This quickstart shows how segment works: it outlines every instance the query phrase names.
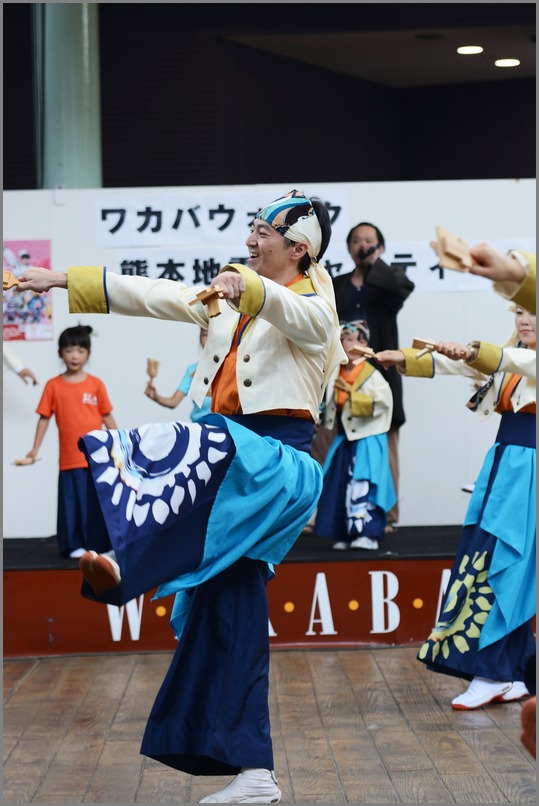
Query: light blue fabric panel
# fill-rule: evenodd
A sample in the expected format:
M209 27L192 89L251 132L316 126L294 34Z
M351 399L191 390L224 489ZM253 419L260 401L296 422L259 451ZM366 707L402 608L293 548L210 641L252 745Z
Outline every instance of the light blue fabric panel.
M193 407L190 416L191 422L199 422L205 419L211 412L211 397L206 397L201 408L193 401ZM198 365L198 362L192 364L188 367L180 384L177 389L187 395L188 395L191 384Z
M497 537L488 580L495 594L494 605L481 632L480 648L487 646L532 618L536 611L536 449L514 445L506 446L482 515L481 509L488 482L494 463L496 448L495 444L488 452L476 483L465 519L465 525L479 523L482 528Z
M357 440L356 454L353 478L360 480L368 480L371 488L368 499L387 512L396 504L397 498L390 468L387 438L387 434L380 434ZM325 474L331 465L334 455L338 448L346 439L345 435L337 434L331 444L327 453L323 468Z
M368 499L387 512L393 507L397 500L394 484L390 468L387 437L386 433L367 437L357 441L356 457L353 475L354 479L369 481L370 487Z
M216 575L242 557L268 562L268 574L273 574L273 565L280 563L295 542L314 511L322 488L322 470L319 464L303 451L298 451L270 437L261 437L237 423L217 415L211 415L211 424L228 429L236 447L236 453L215 498L208 524L203 558L198 568L159 587L154 598L158 598L189 589ZM180 596L175 607L179 620L186 611L187 603L184 596Z
M198 365L198 361L188 366L177 390L180 391L187 395L189 391L192 382L193 376L196 371Z

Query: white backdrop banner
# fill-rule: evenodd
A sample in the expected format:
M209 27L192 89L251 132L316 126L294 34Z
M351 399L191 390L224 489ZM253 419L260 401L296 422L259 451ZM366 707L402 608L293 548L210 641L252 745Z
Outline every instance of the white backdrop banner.
M126 193L96 197L96 239L98 246L114 250L114 264L107 267L117 273L169 279L191 285L208 285L226 263L246 263L248 254L245 243L251 223L256 213L268 200L266 195L251 190L232 192L217 190L179 194ZM436 255L429 243L414 241L387 241L384 257L385 262L403 266L416 287L416 292L472 292L484 289L484 280L439 267ZM336 188L324 201L328 209L332 225L332 240L322 262L333 277L350 272L354 267L346 248L346 239L350 217L348 194ZM503 251L513 247L535 252L535 241L531 238L517 242L491 241L492 245ZM471 244L479 243L479 238L470 240Z
M207 245L236 245L245 243L250 225L258 210L268 203L267 195L249 190L242 192L215 191L209 192L153 195L137 192L115 196L108 195L96 198L97 244L104 247L145 247ZM344 212L348 194L336 190L330 199L323 199L329 211L334 235L346 238L346 218Z
M315 183L297 178L280 185L68 189L4 192L3 237L19 245L16 252L41 239L50 243L51 268L61 272L73 265L106 265L111 271L152 276L171 276L188 285L207 285L219 268L234 259L247 259L245 242L253 212L294 187L323 198L333 221L333 236L323 262L334 275L349 273L354 267L345 245L349 229L362 220L379 224L387 239L385 261L404 265L416 288L398 314L400 344L410 344L414 337L455 339L465 342L479 337L495 344L505 342L514 322L505 301L493 292L490 283L472 276L436 269L437 258L429 244L440 224L472 244L487 240L503 251L516 246L535 253L536 209L536 180L462 180L429 182ZM160 360L158 389L167 395L176 389L187 368L200 355L199 330L186 324L135 317L70 314L66 293L54 289L53 340L27 340L9 344L25 364L38 374L39 386L25 386L12 371L4 374L3 520L5 537L42 537L56 533L58 442L52 425L39 453L43 461L22 469L10 464L26 450L38 417L35 412L46 380L64 370L54 342L62 330L80 321L93 327L90 371L105 381L119 428L132 428L145 423L189 419L192 404L184 400L174 411L158 405L145 396L147 356ZM402 526L462 523L470 497L460 487L474 480L496 435L497 421L493 418L479 425L465 404L471 393L468 379L442 377L433 382L403 378L406 422L400 433L400 522ZM28 489L32 489L32 506L28 506Z

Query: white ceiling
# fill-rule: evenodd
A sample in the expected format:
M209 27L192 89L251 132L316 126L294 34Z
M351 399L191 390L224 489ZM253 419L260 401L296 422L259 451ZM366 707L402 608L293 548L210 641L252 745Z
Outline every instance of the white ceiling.
M226 35L227 40L387 86L398 88L454 84L535 77L535 25L510 25L493 27L453 28L382 31L360 31L295 34L260 34ZM461 56L455 52L460 45L481 45L484 49L482 54L470 56ZM518 58L522 63L516 68L496 68L493 61L500 58Z

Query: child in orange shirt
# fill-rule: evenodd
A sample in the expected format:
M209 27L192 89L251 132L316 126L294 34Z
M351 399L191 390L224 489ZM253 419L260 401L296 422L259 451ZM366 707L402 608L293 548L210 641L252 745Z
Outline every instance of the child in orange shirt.
M104 383L99 379L83 370L91 353L90 327L80 325L63 330L59 338L59 356L65 362L66 372L47 381L36 412L40 415L37 425L33 448L26 456L35 462L53 413L58 427L59 439L59 468L57 534L59 554L75 558L80 557L88 549L108 550L110 546L89 545L87 525L87 460L78 447L79 438L90 431L102 428L103 423L109 429L116 429L116 424L111 412L112 408Z

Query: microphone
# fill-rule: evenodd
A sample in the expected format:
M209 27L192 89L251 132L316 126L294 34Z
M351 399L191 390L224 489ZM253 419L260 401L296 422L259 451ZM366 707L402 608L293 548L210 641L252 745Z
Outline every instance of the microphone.
M379 248L383 245L380 242L365 250L362 247L358 252L358 256L360 260L364 260L372 254Z

